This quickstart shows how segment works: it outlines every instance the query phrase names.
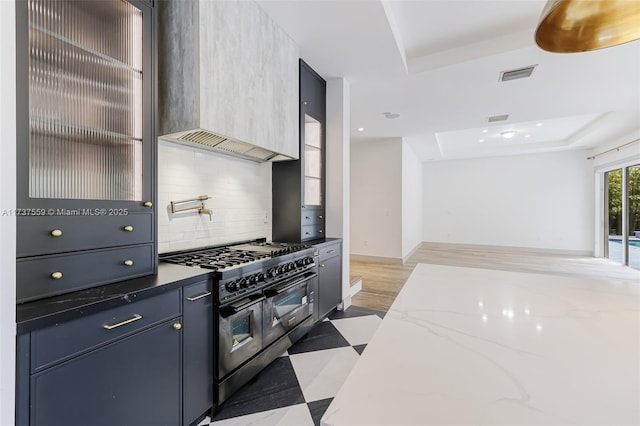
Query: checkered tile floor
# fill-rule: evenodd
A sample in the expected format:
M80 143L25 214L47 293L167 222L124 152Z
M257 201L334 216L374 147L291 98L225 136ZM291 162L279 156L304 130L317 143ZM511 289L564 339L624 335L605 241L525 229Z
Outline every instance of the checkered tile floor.
M319 425L321 418L337 392L361 354L383 318L385 313L352 306L344 312L338 311L331 314L328 319L318 324L312 331L266 368L253 380L242 388L221 406L213 419L207 417L199 425L218 425L222 426L241 425L287 425L306 426Z

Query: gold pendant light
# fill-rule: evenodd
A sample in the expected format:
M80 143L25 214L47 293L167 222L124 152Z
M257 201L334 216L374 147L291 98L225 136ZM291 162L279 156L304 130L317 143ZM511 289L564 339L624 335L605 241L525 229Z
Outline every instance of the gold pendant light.
M548 0L542 13L535 37L537 45L547 51L559 53L569 53L589 51L613 46L640 39L640 0Z

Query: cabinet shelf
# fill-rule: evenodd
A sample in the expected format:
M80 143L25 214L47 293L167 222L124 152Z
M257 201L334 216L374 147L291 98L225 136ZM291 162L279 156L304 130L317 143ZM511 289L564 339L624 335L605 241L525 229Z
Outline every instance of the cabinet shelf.
M104 54L66 37L49 30L36 24L30 23L29 27L30 29L54 39L83 52L91 55L96 58L106 61L106 65L122 70L132 71L141 75L142 74L142 70L128 64L112 57Z
M51 119L34 116L30 116L30 128L32 133L56 135L63 136L67 136L71 133L90 135L106 139L107 138L126 141L133 141L142 142L142 138L133 137L128 135L96 128L73 124L64 122L60 120Z

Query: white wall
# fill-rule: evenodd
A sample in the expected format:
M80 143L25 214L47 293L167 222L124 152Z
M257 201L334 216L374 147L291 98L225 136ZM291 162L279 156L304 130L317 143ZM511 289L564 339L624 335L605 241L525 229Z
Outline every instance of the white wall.
M405 261L422 242L422 163L414 151L404 140L402 143L402 257Z
M228 243L262 237L271 238L271 213L272 199L271 164L253 162L159 140L158 145L158 246L160 253L191 248ZM208 195L213 198L206 201L207 207L214 211L211 222L208 215L200 215L195 210L174 214L170 213L170 201L177 201L195 197L201 195Z
M15 399L15 334L16 330L15 317L16 283L15 278L16 254L15 250L16 240L15 216L10 213L16 206L16 170L15 166L16 132L15 126L16 120L15 101L16 97L15 72L15 9L13 1L1 1L0 6L0 55L3 59L3 65L0 69L0 132L3 136L0 143L0 150L2 157L0 164L0 212L10 212L0 214L0 344L2 348L0 352L0 425L14 425Z
M327 104L326 149L326 236L342 238L342 292L343 308L347 308L350 304L350 265L349 261L350 243L350 198L350 97L350 87L347 81L341 78L327 80L327 93L326 100Z
M361 142L351 144L351 206L350 219L351 255L396 259L402 259L402 140L398 138Z
M429 242L435 242L492 246L514 247L586 254L593 253L594 235L593 229L594 213L594 184L592 164L586 158L589 153L582 151L565 152L481 159L434 162L423 163L423 183L424 205L423 240Z

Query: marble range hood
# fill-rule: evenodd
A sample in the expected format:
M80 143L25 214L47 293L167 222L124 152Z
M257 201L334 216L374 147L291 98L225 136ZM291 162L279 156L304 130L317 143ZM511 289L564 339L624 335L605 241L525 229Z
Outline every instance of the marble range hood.
M298 157L298 47L254 2L238 1L214 2L205 0L158 1L158 133L160 139L260 162L290 160Z

